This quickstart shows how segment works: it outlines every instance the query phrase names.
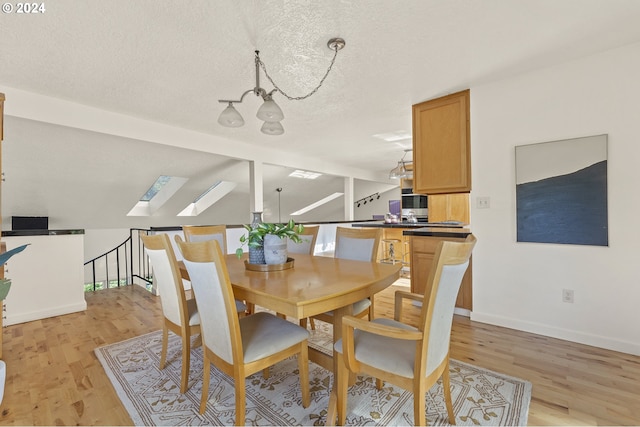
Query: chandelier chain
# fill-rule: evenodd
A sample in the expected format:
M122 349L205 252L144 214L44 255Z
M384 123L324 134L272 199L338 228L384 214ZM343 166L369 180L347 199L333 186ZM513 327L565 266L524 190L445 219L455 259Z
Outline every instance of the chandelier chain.
M265 74L267 78L275 88L275 89L288 99L291 100L303 100L315 94L322 85L329 74L333 66L338 53L339 48L335 46L334 50L334 54L325 74L322 78L319 83L312 91L307 94L303 96L299 96L295 97L289 95L285 92L274 82L272 78L267 71L265 65L262 61L256 52L256 59Z

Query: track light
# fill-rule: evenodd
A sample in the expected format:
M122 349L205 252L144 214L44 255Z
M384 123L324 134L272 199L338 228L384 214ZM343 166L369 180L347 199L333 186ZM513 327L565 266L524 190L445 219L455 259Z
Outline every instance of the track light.
M374 199L380 199L380 194L378 193L374 193L370 195L362 198L353 203L357 204L356 205L356 207L361 207L359 206L363 205L368 203L366 202L373 203Z

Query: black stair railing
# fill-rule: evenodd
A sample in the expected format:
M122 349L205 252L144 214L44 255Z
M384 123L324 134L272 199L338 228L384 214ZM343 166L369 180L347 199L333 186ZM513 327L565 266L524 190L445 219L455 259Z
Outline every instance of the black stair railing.
M85 279L85 291L92 291L134 284L134 278L141 279L149 290L151 286L150 271L148 258L144 255L144 250L140 236L142 234L148 234L149 230L141 229L130 229L129 237L119 245L112 249L84 263L85 269L85 277L87 276L87 268L91 268L91 281L87 283Z

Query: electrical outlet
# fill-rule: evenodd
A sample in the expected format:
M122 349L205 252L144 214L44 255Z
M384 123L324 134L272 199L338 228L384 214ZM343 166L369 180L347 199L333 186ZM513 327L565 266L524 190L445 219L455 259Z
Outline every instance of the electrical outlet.
M490 208L490 197L477 197L476 200L476 205L478 209L485 209Z
M574 290L567 289L563 289L562 292L562 301L566 303L574 303Z

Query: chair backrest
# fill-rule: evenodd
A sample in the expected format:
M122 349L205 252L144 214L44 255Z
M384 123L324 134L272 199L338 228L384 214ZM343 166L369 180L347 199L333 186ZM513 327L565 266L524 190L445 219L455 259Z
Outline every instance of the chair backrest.
M382 228L355 228L337 227L336 231L335 258L375 262L377 258L380 241L382 234Z
M175 255L168 235L164 233L153 235L141 235L145 250L150 260L151 265L153 269L153 276L157 285L159 292L164 316L173 323L181 326L188 324L188 313L186 297Z
M184 225L182 227L185 239L188 242L197 242L209 240L217 240L224 254L228 253L227 252L226 229L226 225L218 225L198 226Z
M184 259L183 261L189 274L196 301L199 308L203 345L219 357L230 364L242 362L243 351L239 324L233 291L223 253L217 240L211 240L200 242L184 242L176 237L176 241Z
M289 253L300 253L313 255L314 253L315 245L319 230L319 226L304 226L303 232L299 234L301 241L300 243L296 243L288 239L287 242L287 249Z
M464 275L469 265L471 254L477 240L471 233L464 242L443 241L439 243L434 256L433 265L428 278L427 289L431 289L429 294L425 295L422 308L420 328L425 334L422 351L423 362L425 363L426 375L428 375L442 363L449 353L450 339L455 303Z

